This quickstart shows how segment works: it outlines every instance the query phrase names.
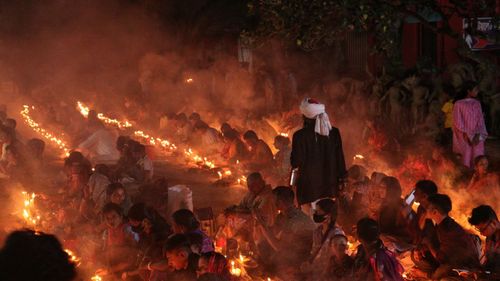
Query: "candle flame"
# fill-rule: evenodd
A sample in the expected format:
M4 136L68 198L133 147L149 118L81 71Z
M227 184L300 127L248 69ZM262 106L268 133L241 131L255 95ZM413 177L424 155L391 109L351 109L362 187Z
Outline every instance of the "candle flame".
M21 192L21 193L23 197L23 205L24 207L22 211L22 216L25 221L29 224L36 226L39 222L41 218L39 215L34 215L36 212L35 206L35 202L36 194L34 193L29 194L29 193L25 191Z
M118 127L119 128L127 128L132 127L132 124L128 121L120 121L116 119L110 118L106 116L102 113L97 113L97 118L107 124L114 125ZM81 102L77 100L77 108L82 115L87 119L90 111L90 108L86 106Z
M356 154L354 157L354 160L358 160L356 159L363 160L365 157L364 156L360 154Z
M40 124L34 121L30 114L30 108L34 110L34 106L23 105L23 109L20 113L25 123L34 131L42 136L49 141L54 145L63 151L63 153L65 156L69 155L69 150L68 146L65 141L58 137L54 134L41 127Z

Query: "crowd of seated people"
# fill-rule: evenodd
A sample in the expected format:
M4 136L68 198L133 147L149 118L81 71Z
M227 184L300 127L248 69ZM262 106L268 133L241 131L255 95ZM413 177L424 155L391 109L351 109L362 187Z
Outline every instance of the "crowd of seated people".
M257 172L249 176L248 195L238 207L250 209L255 232L260 234L249 239L261 243L253 248L256 256L263 255L266 259L261 263L267 275L284 280L405 280L402 273L427 280L497 280L499 271L498 243L500 236L500 224L493 208L487 205L481 205L470 211L469 224L486 238L483 259L478 247L479 239L448 215L453 207L449 196L439 193L436 185L430 180L418 181L415 190L415 201L420 203L417 212L405 213L405 203L384 200L380 207L380 215L391 208L395 216L382 215L378 218L363 217L355 223L338 223L340 205L336 199L325 198L318 201L312 219L294 205L294 191L289 187L279 186L271 190ZM143 203L135 203L126 213L119 204L108 202L102 208L100 214L102 227L98 226L102 238L99 255L103 267L96 272L110 280L240 280L230 272L231 266L225 252L217 252L212 238L200 228L200 222L192 211L185 209L177 210L172 216L170 225L164 217L153 208ZM0 268L4 268L13 262L5 256L12 255L12 244L23 238L37 244L38 234L26 231L12 234L15 238L9 238L0 253ZM404 269L400 260L402 253L399 248L388 246L396 234L396 240L416 245L409 250L414 266ZM405 229L413 229L408 236L393 232L392 226L400 219L406 220ZM348 249L352 239L359 241L359 246L349 254ZM474 272L474 277L458 276L459 271ZM389 183L395 179L389 177L384 180ZM15 274L8 270L0 274ZM27 279L7 279L1 280L28 280ZM36 247L31 244L22 247ZM122 188L115 184L116 189ZM37 259L31 255L30 259Z
M500 272L500 224L493 206L483 204L469 210L469 225L460 224L449 215L455 207L446 190L431 180L423 179L414 183L413 199L405 194L398 178L375 172L368 178L366 168L358 165L349 169L345 187L336 198L324 198L317 201L312 216L297 207L293 188L281 185L270 185L274 177L286 178L289 140L281 135L274 140L279 153L273 157L270 147L251 130L242 135L228 124L224 124L220 134L201 120L199 113L188 117L181 114L172 117L177 129L177 137L193 138L216 147L227 160L246 162L248 168L263 170L271 166L278 167L279 173L253 172L247 176L247 192L239 204L227 209L225 216L237 215L245 218L249 234L237 242L237 248L256 260L261 270L258 274L282 280L381 280L404 280L403 275L424 280L498 280ZM97 245L93 249L89 246L90 256L100 267L94 272L109 280L167 281L172 280L245 280L231 273L231 259L238 258L231 250L231 237L226 237L225 248L214 244L219 239L205 230L192 207L170 207L168 183L154 174L153 164L144 145L128 137L120 136L113 145L119 157L114 165L101 163L73 150L65 160L63 167L66 183L51 200L56 202L53 232L65 246ZM26 230L12 233L0 251L0 280L74 280L75 269L55 237L44 233ZM26 180L24 175L34 167L42 167L44 143L36 139L28 141L25 147L16 137L15 122L4 120L0 130L2 153L0 167L8 180ZM470 186L482 187L482 181L489 172L484 158L477 159ZM480 252L481 240L467 229L474 228L487 240L483 244L484 253ZM404 268L401 261L406 255L411 257L412 266ZM38 160L28 165L26 158ZM61 271L43 271L44 267ZM355 241L360 242L356 248L351 247Z

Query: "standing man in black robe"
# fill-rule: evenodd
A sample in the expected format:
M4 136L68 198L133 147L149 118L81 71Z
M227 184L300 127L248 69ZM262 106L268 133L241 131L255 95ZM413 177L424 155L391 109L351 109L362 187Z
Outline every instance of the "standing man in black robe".
M292 144L291 163L292 169L298 169L298 176L296 184L296 194L298 203L306 213L310 211L311 203L319 199L329 197L337 197L340 183L346 177L346 170L341 137L338 129L331 126L328 116L325 111L325 105L320 103L313 99L307 98L299 105L304 118L304 127L293 134Z

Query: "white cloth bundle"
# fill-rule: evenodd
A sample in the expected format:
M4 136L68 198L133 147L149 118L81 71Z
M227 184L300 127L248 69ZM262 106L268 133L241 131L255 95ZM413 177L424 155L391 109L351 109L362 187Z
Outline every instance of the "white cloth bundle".
M325 110L325 105L317 102L309 98L305 98L302 102L300 106L301 113L307 118L312 119L316 119L315 126L315 132L321 135L325 136L329 136L329 133L332 128L329 118Z

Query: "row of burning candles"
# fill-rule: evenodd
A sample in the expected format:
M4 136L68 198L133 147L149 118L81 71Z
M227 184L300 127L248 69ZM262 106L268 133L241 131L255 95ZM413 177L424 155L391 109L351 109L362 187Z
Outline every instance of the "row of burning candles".
M34 106L24 105L21 115L28 126L48 140L63 151L64 156L68 156L70 151L69 147L62 137L59 137L40 126L40 124L34 121L30 114L30 108L34 110ZM152 136L141 130L135 130L134 135L149 144L170 151L174 151L178 149L177 145L166 139ZM188 160L200 166L209 168L214 170L217 166L214 161L200 155L191 148L184 149L184 154ZM118 127L119 129L132 128L132 124L128 120L122 121L108 117L102 113L98 113L97 118L106 124ZM86 118L89 116L90 108L78 100L77 105L78 111ZM233 172L229 169L225 168L217 172L219 179L232 176ZM246 182L246 178L243 176L236 176L238 184L242 184ZM280 133L280 135L288 135L284 133ZM237 165L240 163L237 160Z
M144 140L147 144L162 148L168 151L176 151L179 147L169 140L162 138L153 136L141 130L134 130L134 136ZM194 151L193 149L188 147L189 148L184 149L184 154L188 160L202 167L206 167L210 169L218 168L214 161L202 156ZM124 128L132 128L132 124L128 121L121 121L108 117L102 113L98 113L97 117L106 124L113 125L121 129ZM77 108L81 115L88 119L90 108L78 100L77 104ZM232 171L228 169L224 169L218 172L219 179L220 179L234 175ZM246 178L243 176L238 176L237 179L238 184L246 183ZM238 160L236 164L240 164Z
M20 113L23 119L28 126L33 130L62 150L65 156L69 155L70 150L66 142L62 138L40 126L41 125L33 120L30 114L30 109L35 109L34 106L23 105L23 109Z

